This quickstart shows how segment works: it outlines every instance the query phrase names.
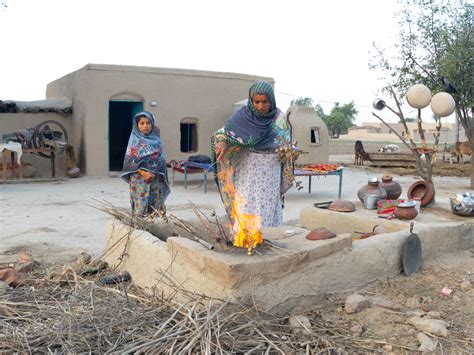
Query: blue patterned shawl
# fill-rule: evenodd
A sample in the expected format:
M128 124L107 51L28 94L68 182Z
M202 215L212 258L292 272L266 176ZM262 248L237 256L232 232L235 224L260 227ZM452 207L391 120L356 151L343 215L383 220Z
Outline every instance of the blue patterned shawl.
M258 151L273 150L279 145L276 141L277 133L273 126L274 119L278 116L280 112L277 108L272 86L266 82L256 82L250 87L247 105L234 113L227 122L224 127L227 133L228 139L237 145L246 146ZM252 98L257 94L265 94L269 99L271 104L269 112L265 114L261 114L253 105Z
M135 173L140 169L148 171L162 178L163 182L167 186L165 199L169 192L167 171L166 162L166 158L156 126L154 117L151 112L143 111L136 114L133 120L133 128L129 140L123 165L123 172L121 176L125 181L130 182L130 174ZM149 119L153 127L152 132L145 134L141 133L137 126L139 119L144 116Z

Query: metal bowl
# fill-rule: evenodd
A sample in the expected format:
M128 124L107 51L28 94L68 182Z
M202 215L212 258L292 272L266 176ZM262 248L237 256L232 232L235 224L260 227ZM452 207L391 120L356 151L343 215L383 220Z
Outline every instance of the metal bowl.
M474 216L474 196L467 192L462 194L458 194L454 197L449 197L451 209L454 214L462 216Z

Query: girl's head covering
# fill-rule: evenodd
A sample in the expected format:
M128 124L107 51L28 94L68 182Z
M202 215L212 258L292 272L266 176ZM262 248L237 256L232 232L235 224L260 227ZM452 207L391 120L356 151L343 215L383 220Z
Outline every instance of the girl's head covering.
M276 104L275 96L274 95L274 91L270 83L264 81L260 81L253 84L249 89L249 95L248 99L247 106L253 113L259 117L264 118L273 118L275 115L277 109ZM269 112L265 114L260 113L255 107L252 100L256 94L263 94L267 96L271 104Z
M147 111L143 111L136 114L133 119L133 128L129 140L124 160L122 178L129 183L130 179L130 174L135 173L140 169L151 172L156 175L160 175L167 187L168 183L166 162L166 158L155 124L155 119L152 113ZM151 132L147 134L143 134L138 127L138 122L141 116L147 117L153 125L153 128Z
M134 117L133 127L133 131L137 134L141 136L146 137L150 135L150 134L157 133L155 123L155 119L152 113L147 111L142 111L137 113ZM141 117L145 117L151 122L152 126L152 130L149 134L144 134L139 130L138 125L139 122Z

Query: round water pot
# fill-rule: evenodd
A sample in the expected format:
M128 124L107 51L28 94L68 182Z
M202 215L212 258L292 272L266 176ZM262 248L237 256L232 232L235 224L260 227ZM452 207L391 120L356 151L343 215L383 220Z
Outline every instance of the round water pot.
M435 193L434 185L427 182L423 180L419 180L412 184L409 189L407 193L408 199L412 200L416 199L420 199L421 203L420 204L421 208L426 206L433 201L434 201Z
M394 214L398 219L407 220L411 220L415 218L418 214L418 213L416 209L416 205L412 203L407 203L405 204L399 204L394 212Z
M387 199L398 199L402 193L402 189L401 185L397 182L393 181L393 177L389 175L385 175L383 176L382 177L382 182L380 183L380 187L381 187L386 191L387 195Z

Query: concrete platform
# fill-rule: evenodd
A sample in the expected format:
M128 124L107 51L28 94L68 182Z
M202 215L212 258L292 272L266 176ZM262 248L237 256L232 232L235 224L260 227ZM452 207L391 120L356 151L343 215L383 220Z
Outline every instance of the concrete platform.
M247 304L257 304L265 310L277 314L300 311L314 307L325 294L355 290L370 282L399 274L401 270L401 259L403 244L409 233L409 222L379 220L373 211L364 210L349 214L308 207L301 210L301 224L309 229L290 227L267 228L263 232L264 238L277 247L248 257L245 249L231 252L218 252L209 250L196 242L184 238L172 237L164 243L145 231L130 231L128 227L116 222L110 224L107 233L108 253L105 258L111 265L130 272L135 283L151 292L173 293L168 277L188 291L212 297ZM416 220L415 231L421 239L423 260L429 260L442 254L474 248L474 220L466 219L462 222L446 222L432 223L435 217L426 215L424 224ZM338 234L336 238L322 241L310 241L305 239L308 230L322 226L334 231ZM353 242L350 232L354 229L371 230L374 224L383 225L389 232ZM286 238L284 232L290 228L297 234Z
M250 256L246 254L246 249L236 249L226 252L210 251L200 244L186 238L170 237L165 243L145 231L131 231L128 227L118 222L113 222L109 225L107 241L109 251L104 258L112 266L119 265L120 270L130 271L134 283L153 293L157 288L166 293L174 292L162 276L162 271L166 273L187 290L212 297L243 303L257 303L265 309L273 312L282 313L294 308L297 303L289 302L298 300L302 295L308 297L320 295L318 287L311 283L317 263L331 255L342 255L350 250L352 242L350 234L342 234L332 239L319 241L310 241L305 238L309 231L301 228L289 227L266 228L262 231L265 239L272 243L275 247ZM289 229L297 233L290 237L285 237L284 232Z

